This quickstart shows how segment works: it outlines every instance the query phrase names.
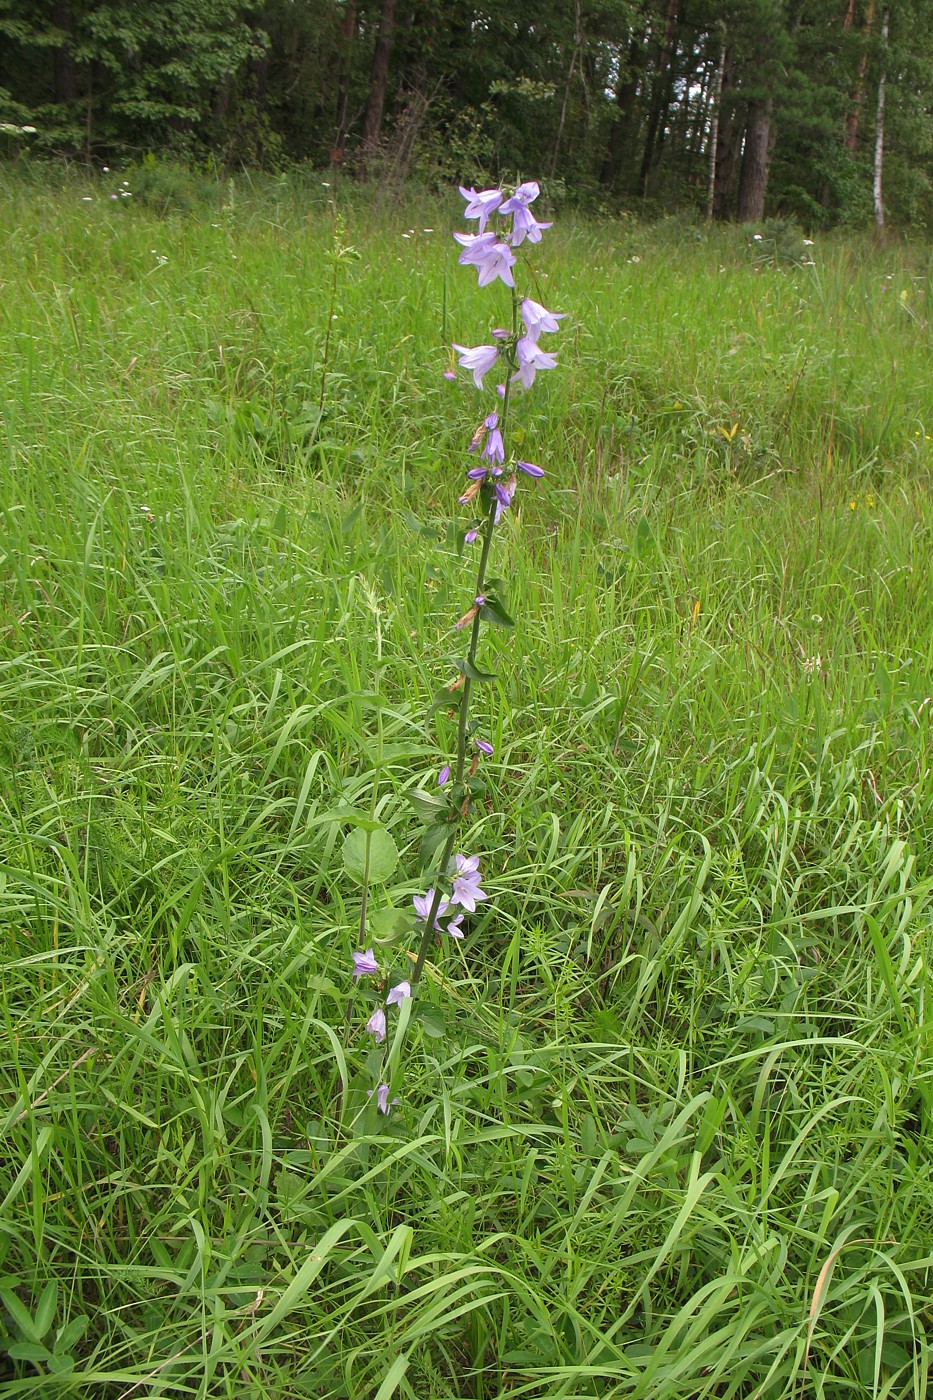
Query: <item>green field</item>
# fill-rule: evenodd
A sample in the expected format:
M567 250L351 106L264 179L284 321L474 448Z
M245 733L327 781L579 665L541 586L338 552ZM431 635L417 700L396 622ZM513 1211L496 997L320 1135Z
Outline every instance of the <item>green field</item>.
M926 1397L933 1342L933 1041L931 999L933 612L933 263L928 247L799 239L790 229L591 221L562 210L536 255L538 300L569 315L554 338L560 366L515 403L513 445L548 473L523 485L492 546L516 629L483 631L483 657L498 679L478 692L476 712L495 747L461 849L480 854L488 898L458 944L433 949L406 1039L389 1066L398 1105L384 1118L364 1091L387 1072L364 1027L368 987L351 981L351 951L368 945L399 969L415 945L410 898L425 888L408 788L431 788L453 742L447 715L424 716L460 645L451 625L471 601L473 556L457 551L467 444L491 397L445 380L451 340L478 345L506 314L507 296L455 264L462 202L334 188L322 177L223 185L174 213L75 179L0 183L0 1005L0 1390L4 1396L363 1398ZM401 861L366 897L345 868L344 842L362 813L391 831ZM334 261L336 201L352 253Z

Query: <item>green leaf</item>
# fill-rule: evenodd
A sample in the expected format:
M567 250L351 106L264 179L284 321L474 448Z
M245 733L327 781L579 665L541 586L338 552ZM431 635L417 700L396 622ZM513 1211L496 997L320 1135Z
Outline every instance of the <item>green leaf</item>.
M364 814L358 813L351 808L334 810L333 819L352 826L366 832L372 832L384 829L383 823Z
M51 1327L57 1311L58 1295L58 1287L57 1280L53 1278L48 1281L43 1291L36 1310L34 1322L36 1334L41 1341Z
M406 791L405 796L419 819L426 823L431 824L445 821L449 810L449 805L446 797L439 794L430 793L420 789Z
M369 914L367 928L369 933L379 942L383 942L407 930L410 926L412 921L407 911L400 910L388 905Z
M498 599L487 594L486 601L482 606L481 613L483 620L504 628L513 628L515 624L512 618L501 604Z
M470 680L478 683L487 683L496 679L496 673L482 670L468 659L455 660L456 667Z
M344 866L351 879L360 884L369 883L384 884L394 872L398 864L399 854L393 838L384 828L367 832L355 827L345 839L342 853Z
M89 1324L90 1319L87 1315L79 1314L64 1325L57 1333L55 1339L55 1349L58 1354L69 1353L71 1349L83 1336Z
M13 1359L48 1365L52 1358L52 1353L40 1343L32 1342L14 1342L6 1348L8 1355Z
M421 1022L424 1033L431 1038L442 1038L446 1033L446 1025L444 1013L439 1007L426 1006L418 1012L418 1018Z
M31 1315L16 1294L4 1288L0 1293L0 1299L10 1314L14 1324L24 1337L33 1342L39 1342L40 1338Z
M433 864L434 858L439 849L443 846L448 834L448 827L444 825L433 825L427 827L423 834L419 851L420 864L422 869L428 868Z
M444 687L437 691L427 712L428 717L439 709L454 709L459 703L459 697L457 692L449 690L447 687Z
M634 544L634 550L637 557L643 558L650 553L657 552L657 543L647 516L642 516L637 525Z
M396 1357L383 1380L376 1395L374 1400L389 1400L396 1392L408 1368L408 1356L403 1353Z

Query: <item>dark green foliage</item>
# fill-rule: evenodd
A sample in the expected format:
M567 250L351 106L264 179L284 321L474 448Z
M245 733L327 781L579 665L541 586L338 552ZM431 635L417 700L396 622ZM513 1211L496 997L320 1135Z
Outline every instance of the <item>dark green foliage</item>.
M908 0L892 9L887 44L881 41L881 0L534 0L481 5L467 0L159 0L140 5L95 0L0 0L0 120L17 127L3 136L8 155L36 148L99 164L155 152L225 170L306 161L388 181L393 188L413 175L434 185L533 176L546 182L552 201L567 192L594 205L652 213L679 207L756 224L766 216L789 217L811 231L834 223L861 224L870 219L878 86L885 72L884 200L890 222L926 226L933 217L933 0Z

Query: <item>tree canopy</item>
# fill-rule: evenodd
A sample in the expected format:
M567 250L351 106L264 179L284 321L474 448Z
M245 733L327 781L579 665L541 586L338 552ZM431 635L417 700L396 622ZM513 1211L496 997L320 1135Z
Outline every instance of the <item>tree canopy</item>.
M308 161L401 178L416 172L471 181L534 173L607 207L698 208L713 217L758 220L768 213L812 224L869 220L884 160L883 206L895 222L926 225L933 215L933 0L639 0L264 0L147 0L146 5L105 0L0 0L0 122L36 127L33 144L93 164L154 149L235 165Z

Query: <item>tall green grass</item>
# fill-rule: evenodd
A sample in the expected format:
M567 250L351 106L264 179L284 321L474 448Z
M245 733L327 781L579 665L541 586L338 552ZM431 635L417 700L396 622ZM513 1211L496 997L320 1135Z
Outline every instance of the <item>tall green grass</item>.
M928 249L829 242L786 262L743 230L560 219L543 250L540 300L564 311L560 364L518 407L522 451L548 469L500 533L495 560L520 626L487 644L500 678L480 701L497 754L465 848L482 853L489 898L463 946L427 967L446 1018L411 1037L401 1105L378 1123L347 1067L361 1040L346 1010L360 896L340 862L347 813L374 805L403 853L392 887L369 892L373 909L406 909L421 883L406 788L433 781L441 752L423 714L450 667L451 627L470 583L449 528L480 396L442 380L451 338L478 344L497 319L448 239L459 204L379 200L308 179L222 187L194 211L166 216L77 181L6 183L2 192L0 790L0 1377L9 1396L452 1397L924 1397L928 1390L933 1211L929 997L931 850L930 710L933 704L931 282ZM360 259L341 262L331 311L335 198ZM332 315L324 411L318 411L328 315Z

